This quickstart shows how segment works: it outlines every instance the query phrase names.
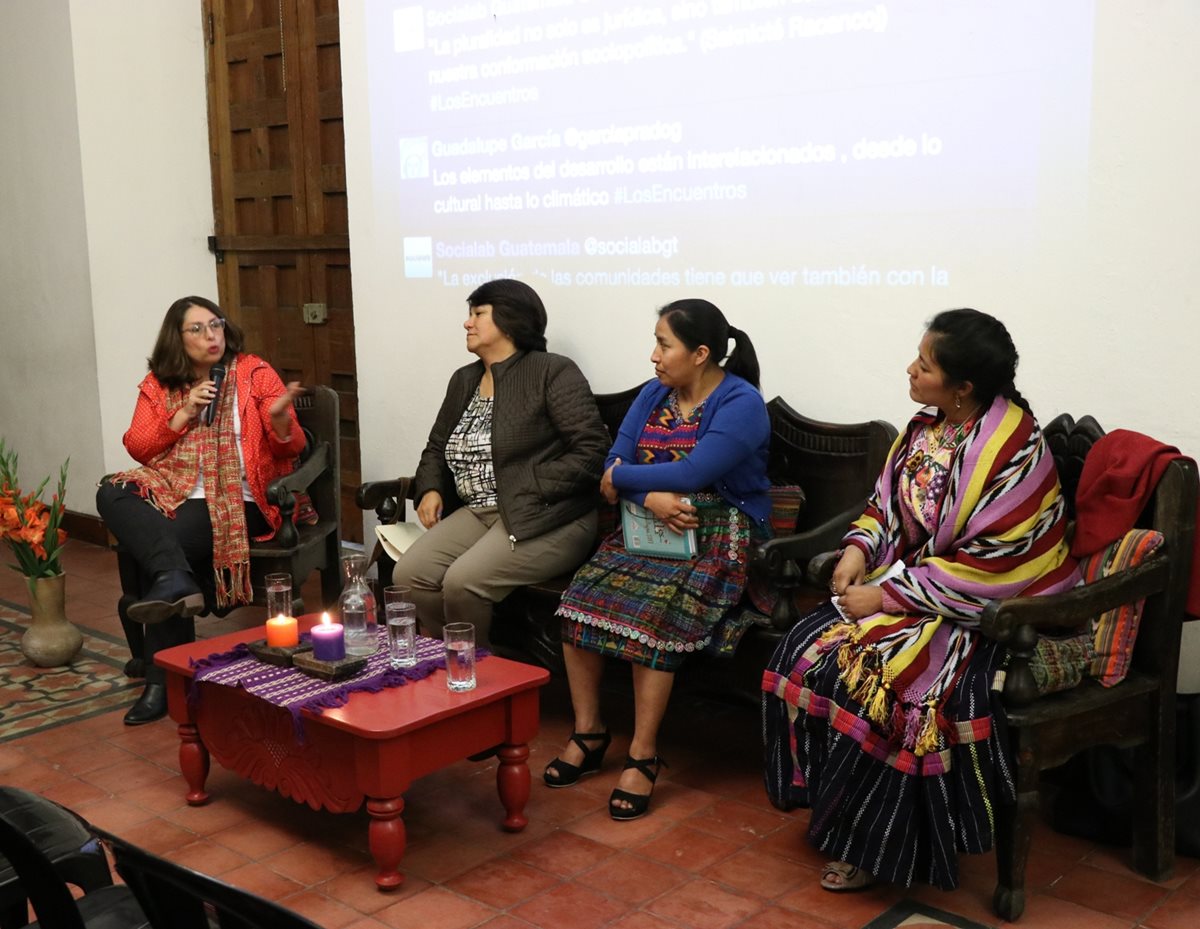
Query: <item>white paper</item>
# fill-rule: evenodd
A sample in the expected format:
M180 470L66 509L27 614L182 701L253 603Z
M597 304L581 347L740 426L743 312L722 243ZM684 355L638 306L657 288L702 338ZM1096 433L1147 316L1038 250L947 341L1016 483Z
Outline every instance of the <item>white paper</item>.
M376 535L385 551L393 561L397 561L413 542L426 531L420 523L400 522L396 523L379 525L375 527Z

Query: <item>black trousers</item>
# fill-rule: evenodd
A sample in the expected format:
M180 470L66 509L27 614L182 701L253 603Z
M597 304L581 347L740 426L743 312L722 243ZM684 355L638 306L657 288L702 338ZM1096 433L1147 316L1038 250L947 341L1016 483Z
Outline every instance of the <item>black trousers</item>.
M212 566L212 526L206 499L188 499L176 509L174 518L168 518L133 489L112 484L105 478L97 492L97 508L107 527L138 564L139 590L131 592L139 596L149 588L158 574L170 570L182 570L191 573L204 595L207 613L216 610L215 583ZM158 650L195 641L194 619L175 616L159 624L144 626L122 617L122 623L132 656L144 658L147 683L164 683L166 674L153 664L153 656ZM255 503L245 502L247 531L250 536L261 535L271 531L268 523Z

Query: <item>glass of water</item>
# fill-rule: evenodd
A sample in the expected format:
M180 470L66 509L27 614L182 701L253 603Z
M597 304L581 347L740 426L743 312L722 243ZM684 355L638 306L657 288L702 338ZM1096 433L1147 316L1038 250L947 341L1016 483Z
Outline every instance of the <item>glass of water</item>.
M472 623L458 622L446 624L443 629L448 687L451 691L459 692L473 690L476 685L475 662L475 628Z
M411 599L411 590L408 586L395 585L384 587L385 617L388 636L390 664L395 668L412 667L417 663L416 648L416 605Z
M267 619L281 616L292 617L292 578L290 574L284 573L272 573L265 576Z

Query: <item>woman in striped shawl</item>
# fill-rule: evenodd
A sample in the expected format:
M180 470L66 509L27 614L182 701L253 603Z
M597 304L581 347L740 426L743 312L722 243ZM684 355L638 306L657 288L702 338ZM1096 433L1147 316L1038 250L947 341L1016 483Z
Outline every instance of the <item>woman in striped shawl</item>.
M811 806L809 839L831 858L820 881L827 891L857 890L879 879L907 886L918 880L949 890L958 884L957 853L987 851L993 840L993 798L1013 796L1012 776L1003 751L1003 717L993 685L1002 651L975 631L987 600L1059 592L1080 580L1063 538L1067 521L1054 463L1028 406L1013 384L1018 355L1003 323L973 309L942 312L931 321L908 372L911 398L923 406L894 445L865 511L848 530L832 579L832 600L800 620L780 643L763 677L767 792L777 807Z

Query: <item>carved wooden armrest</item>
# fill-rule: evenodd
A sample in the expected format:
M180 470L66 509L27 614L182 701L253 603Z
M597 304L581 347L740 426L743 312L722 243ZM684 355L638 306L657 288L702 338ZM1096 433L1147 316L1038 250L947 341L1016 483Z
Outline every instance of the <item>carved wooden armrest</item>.
M1076 628L1107 610L1143 599L1164 589L1169 575L1169 562L1164 555L1156 555L1142 564L1060 594L989 601L981 615L979 630L986 637L1007 646L1009 653L1004 689L1005 702L1012 706L1025 706L1037 698L1037 689L1029 663L1042 632Z
M328 471L330 450L328 443L322 442L312 447L300 465L293 471L270 482L266 490L266 500L279 508L282 523L273 541L280 547L291 547L297 544L299 538L293 519L296 504L294 493L306 492L315 480Z
M823 553L837 548L850 523L862 513L862 505L857 505L828 519L820 525L802 532L771 539L757 547L756 559L768 575L781 574L789 561L804 567L811 559Z
M810 585L824 589L828 589L832 580L832 574L836 567L838 559L836 550L829 550L816 555L809 561L806 571L806 580Z
M763 575L778 594L771 620L772 627L781 630L789 629L799 618L794 603L792 592L808 583L810 562L839 543L848 524L862 512L862 505L856 506L827 520L821 525L802 532L771 539L756 546L751 555L750 570Z
M373 509L380 523L387 524L405 521L407 501L412 497L414 477L401 477L395 479L362 483L356 493L356 504L363 510Z

